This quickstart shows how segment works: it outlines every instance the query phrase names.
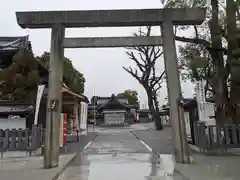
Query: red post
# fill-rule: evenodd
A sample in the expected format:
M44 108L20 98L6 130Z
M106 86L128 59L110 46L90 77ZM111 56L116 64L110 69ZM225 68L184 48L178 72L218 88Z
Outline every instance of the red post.
M67 144L66 143L66 139L67 127L67 115L68 114L64 113L63 118L63 145Z

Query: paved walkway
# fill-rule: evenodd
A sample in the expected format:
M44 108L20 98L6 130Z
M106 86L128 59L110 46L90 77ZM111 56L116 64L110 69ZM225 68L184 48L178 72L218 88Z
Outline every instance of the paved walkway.
M68 162L72 160L75 155L76 154L70 154L66 155L61 155L59 161L59 167L50 169L43 169L43 157L35 156L31 157L27 157L2 159L0 161L0 179L3 180L18 180L16 179L23 180L51 180L55 178L57 174L63 170L68 163Z
M85 150L84 152L79 152L76 158L59 178L58 180L96 180L100 179L109 180L127 180L125 179L138 180L154 179L165 180L184 180L183 176L177 173L174 173L174 165L173 160L171 155L166 154L159 157L152 153L130 132L128 128L114 128L97 130L99 134L93 141Z

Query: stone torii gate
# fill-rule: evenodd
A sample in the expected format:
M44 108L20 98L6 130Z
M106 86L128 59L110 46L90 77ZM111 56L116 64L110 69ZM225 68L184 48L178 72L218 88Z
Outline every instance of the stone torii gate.
M58 165L59 155L59 122L61 110L61 90L63 71L62 71L64 52L64 48L79 48L102 47L116 47L139 46L144 46L163 45L165 67L167 78L168 95L170 104L170 118L172 123L174 140L174 154L177 162L184 163L189 163L189 155L186 137L186 133L183 115L183 109L180 105L181 90L177 63L177 59L174 35L173 29L173 25L201 25L205 18L206 10L202 8L198 8L190 9L187 8L183 9L146 9L124 10L100 10L78 11L50 11L16 12L17 22L23 28L39 29L40 28L52 28L51 37L50 64L49 67L50 72L49 77L48 103L47 108L47 126L45 143L44 162L45 168L50 168ZM122 26L161 26L163 37L125 37L71 38L65 38L65 28L78 27L119 27Z

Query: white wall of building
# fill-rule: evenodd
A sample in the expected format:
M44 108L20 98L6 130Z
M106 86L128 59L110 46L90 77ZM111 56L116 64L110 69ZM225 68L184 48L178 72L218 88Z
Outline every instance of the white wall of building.
M20 128L25 129L26 127L26 118L0 118L0 129L14 129L12 128L18 129Z
M205 106L205 111L204 120L207 126L208 125L213 125L217 124L215 122L215 118L211 118L209 117L214 116L215 112L214 114L214 103L211 103L207 102L203 105Z
M109 110L107 111L103 111L104 115L104 123L107 124L124 124L125 120L125 115L126 111L119 110L115 110L111 111Z

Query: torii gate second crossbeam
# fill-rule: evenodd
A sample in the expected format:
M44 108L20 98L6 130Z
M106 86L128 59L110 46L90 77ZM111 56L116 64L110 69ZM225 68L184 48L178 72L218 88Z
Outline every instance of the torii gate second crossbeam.
M160 36L139 36L135 37L90 37L76 38L78 37L72 38L65 38L64 41L64 45L63 43L64 48L99 48L118 47L126 47L145 46L159 46L163 45L163 38Z

